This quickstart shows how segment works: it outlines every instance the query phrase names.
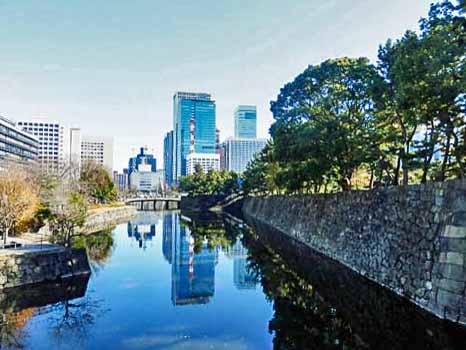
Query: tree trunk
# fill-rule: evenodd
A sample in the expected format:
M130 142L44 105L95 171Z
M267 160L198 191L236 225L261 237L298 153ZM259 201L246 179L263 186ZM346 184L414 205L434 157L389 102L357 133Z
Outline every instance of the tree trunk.
M401 159L401 155L399 155L397 160L397 164L394 176L393 185L398 186L399 184L399 174L402 162Z
M9 228L7 226L4 231L4 234L3 241L5 247L7 243L7 240L9 232Z
M454 151L457 164L458 164L459 176L460 179L463 179L465 174L464 173L464 166L461 159L463 154L462 155L461 150L459 147L459 140L458 136L454 133L453 132L454 142Z
M407 160L407 155L405 151L403 149L402 156L402 162L403 180L403 184L404 186L408 185L409 179L409 172Z
M440 181L444 181L445 180L445 176L446 170L447 165L450 154L450 138L451 136L448 132L447 135L447 141L446 148L442 163L440 175Z

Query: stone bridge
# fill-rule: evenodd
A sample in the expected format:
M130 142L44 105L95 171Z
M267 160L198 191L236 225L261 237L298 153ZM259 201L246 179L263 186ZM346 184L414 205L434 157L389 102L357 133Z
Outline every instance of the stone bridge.
M130 198L125 200L125 204L135 206L140 210L152 210L156 211L161 210L168 210L179 209L180 205L181 199L176 197L155 197L151 198Z

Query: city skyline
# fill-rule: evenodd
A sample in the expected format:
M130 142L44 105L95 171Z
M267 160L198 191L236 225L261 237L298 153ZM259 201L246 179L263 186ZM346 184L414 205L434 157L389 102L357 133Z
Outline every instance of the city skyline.
M0 69L3 103L0 113L16 121L42 115L68 125L76 125L95 134L115 138L115 169L122 170L133 148L146 144L155 149L155 156L162 164L163 138L171 126L171 97L175 91L209 91L217 102L217 126L225 138L233 135L233 112L238 104L257 105L258 137L266 137L272 118L269 109L269 101L275 98L281 87L309 64L314 64L328 57L351 56L366 56L375 61L378 45L390 38L400 37L406 29L416 30L419 17L426 15L430 1L402 1L385 2L379 1L350 3L331 1L323 4L319 1L297 1L293 7L262 2L227 4L203 1L192 4L160 4L142 0L137 5L121 2L96 4L85 1L64 6L59 1L35 2L1 2L0 18L7 24L0 29L0 46L2 50ZM329 28L325 19L334 16L334 25ZM222 44L226 36L238 45ZM297 14L307 14L303 21L295 21ZM193 26L193 21L202 25Z

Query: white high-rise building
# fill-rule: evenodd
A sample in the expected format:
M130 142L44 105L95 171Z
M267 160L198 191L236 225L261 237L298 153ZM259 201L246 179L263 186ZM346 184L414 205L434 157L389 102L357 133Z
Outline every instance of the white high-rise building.
M92 161L103 166L111 172L113 169L113 141L111 138L101 137L97 137L83 136L81 143L81 162Z
M38 139L39 143L38 162L43 166L49 169L57 169L73 160L72 153L76 151L77 144L80 138L80 130L75 128L69 129L55 120L54 121L44 117L36 117L29 120L22 120L17 123L18 127L27 132L33 135Z
M247 166L251 160L253 160L254 156L262 150L266 145L267 141L266 139L240 138L230 138L225 141L224 145L225 153L225 166L226 170L233 171L239 173L245 172Z
M191 175L195 173L195 169L196 165L200 165L205 173L212 169L217 171L220 170L220 155L215 153L190 153L187 157L187 175Z

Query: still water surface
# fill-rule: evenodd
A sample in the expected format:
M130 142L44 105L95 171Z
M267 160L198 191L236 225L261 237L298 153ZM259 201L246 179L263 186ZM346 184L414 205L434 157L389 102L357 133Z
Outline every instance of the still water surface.
M1 348L50 349L334 349L461 349L466 344L464 331L430 317L410 304L365 280L337 264L283 240L275 233L265 232L258 226L254 230L230 218L218 216L186 217L177 212L143 212L135 219L114 229L81 239L77 244L88 248L94 270L91 278L13 290L4 297L0 305L3 320L1 328Z

